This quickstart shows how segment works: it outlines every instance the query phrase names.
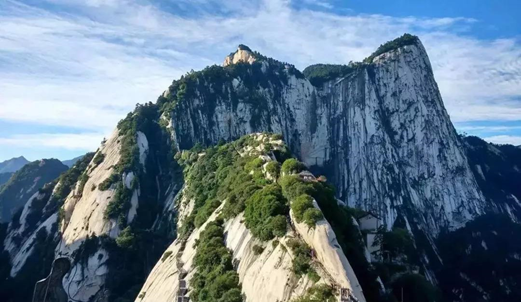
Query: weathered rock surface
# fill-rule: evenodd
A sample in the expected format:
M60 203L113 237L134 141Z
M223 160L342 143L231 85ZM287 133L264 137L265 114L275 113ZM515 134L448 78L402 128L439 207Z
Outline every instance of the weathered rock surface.
M298 277L292 271L292 255L291 250L287 245L288 240L301 236L305 241L317 254L315 266L319 268L317 272L322 278L320 282L351 290L358 301L366 301L360 286L348 261L336 242L336 238L327 221L323 220L319 222L314 230L303 224L295 224L296 228L283 237L278 239L278 244L274 245L272 241L264 242L255 239L244 223L244 216L242 214L225 223L226 246L232 251L234 260L238 263L237 270L247 302L267 302L278 301L283 302L290 301L301 295L315 283L306 276ZM179 240L174 241L151 272L136 301L168 301L175 300L176 294L179 289L179 278L180 272L187 273L188 287L190 278L194 275L193 261L196 251L194 244L208 223L216 219L222 208L222 204L201 228L194 230L185 243ZM263 252L257 255L252 248L256 245L264 246Z

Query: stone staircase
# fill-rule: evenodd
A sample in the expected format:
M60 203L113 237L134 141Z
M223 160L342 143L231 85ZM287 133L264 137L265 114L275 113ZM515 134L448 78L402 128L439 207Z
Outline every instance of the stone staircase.
M178 289L176 297L176 302L189 302L190 298L188 294L188 288L187 284L186 277L188 273L184 270L184 264L181 259L181 258L186 246L186 240L181 241L181 246L179 252L176 257L176 266L177 268L179 273L178 278Z

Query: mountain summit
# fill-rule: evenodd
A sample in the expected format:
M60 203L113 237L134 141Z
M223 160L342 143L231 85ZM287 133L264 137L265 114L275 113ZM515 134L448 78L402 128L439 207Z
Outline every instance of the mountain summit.
M228 66L232 64L235 64L239 62L250 63L250 64L256 61L255 55L248 46L246 46L242 44L240 44L236 52L232 53L226 57L223 63L224 67Z

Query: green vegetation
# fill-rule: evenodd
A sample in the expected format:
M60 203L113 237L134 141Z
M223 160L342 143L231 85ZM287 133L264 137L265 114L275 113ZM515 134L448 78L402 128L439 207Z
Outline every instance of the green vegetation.
M262 254L263 250L264 252L264 247L258 245L254 245L252 249L255 255L259 255Z
M319 284L321 285L316 285L308 289L305 295L292 301L294 302L336 302L335 291L331 286L324 284Z
M293 266L292 268L295 275L300 276L307 274L312 280L316 280L318 276L314 270L311 265L312 260L311 253L311 249L305 243L298 239L292 239L288 241L288 245L294 254L294 258L292 262Z
M233 269L232 261L233 257L231 252L227 249L224 243L224 230L222 226L222 220L214 221L209 223L201 234L197 244L197 249L194 261L194 265L197 270L190 282L193 289L190 295L192 300L196 302L242 302L243 298L241 294L241 289L238 275Z
M93 159L94 153L90 152L92 153L88 153L76 162L71 168L61 175L58 181L60 184L56 189L53 197L63 202L58 203L61 205L77 183L79 179L82 180L85 178L88 179L85 173L90 162ZM84 182L82 186L80 184L80 188L84 187ZM81 195L82 190L79 190Z
M0 173L0 190L2 189L2 185L8 182L11 177L14 173L12 172L6 172L4 173Z
M380 290L380 286L377 281L378 276L375 271L367 261L365 257L365 245L357 227L352 222L352 216L353 210L339 205L335 197L335 193L333 187L326 183L320 182L305 182L296 175L288 175L278 179L284 195L291 203L293 209L293 202L302 195L307 195L315 199L319 206L323 215L327 220L333 229L336 235L339 244L352 266L363 288L367 301L380 301L381 297ZM304 205L299 205L300 208L309 209L309 202L303 201L299 201ZM310 200L306 197L302 197L302 200ZM302 213L302 209L298 209L298 213ZM301 218L304 219L304 213Z
M278 236L283 236L286 232L286 216L288 212L287 203L286 199L283 197L282 192L279 186L275 184L269 185L256 192L246 201L245 216L245 221L246 225L256 237L266 241Z
M130 226L128 226L124 229L123 229L115 241L118 246L124 249L132 249L136 247L136 236Z
M180 149L187 150L199 142L206 147L217 143L205 134L206 129L213 127L215 122L213 118L202 118L213 116L216 106L221 105L235 110L240 103L251 105L252 113L250 123L253 132L259 132L263 131L271 113L264 89L270 89L277 100L282 93L291 75L302 79L303 76L293 65L277 61L264 56L254 51L253 56L258 60L251 64L241 62L224 67L215 65L207 67L201 71L191 71L172 83L167 97L160 96L157 102L160 112L173 122L174 128L186 122L188 118L192 121L193 129L192 135L181 136L176 139ZM195 114L187 108L193 105L195 100L204 100L204 102L198 102L197 109L203 115ZM234 87L234 79L241 81L241 87Z
M405 34L398 38L388 42L382 45L380 45L376 51L364 60L365 63L372 63L374 58L382 54L401 47L408 45L415 45L419 41L417 36L412 35L407 33L405 33Z
M414 252L414 245L413 240L411 236L407 230L402 228L394 228L390 231L380 230L378 234L375 239L375 244L380 245L381 247L381 252L385 258L384 260L391 261L401 256L405 256L412 259L412 255Z
M161 262L163 262L167 260L172 254L174 252L170 251L166 251L161 258Z
M93 159L93 163L96 167L97 166L103 162L105 158L105 156L102 152L98 152Z
M106 218L118 219L121 228L126 226L126 217L130 208L130 200L132 196L132 190L139 186L140 191L138 213L137 217L143 220L138 223L149 226L154 221L161 206L158 199L163 198L159 193L165 193L173 174L179 170L173 158L172 148L169 144L170 140L166 131L158 122L159 118L158 106L151 103L143 105L137 105L133 113L129 113L126 118L118 122L119 140L121 145L119 162L114 167L113 173L97 186L101 191L114 188L114 194L104 213ZM143 166L139 161L139 149L137 143L137 131L144 133L147 138L151 154L156 154L147 158L145 164L147 176L144 171ZM132 172L135 177L130 189L123 184L123 175ZM162 165L163 174L159 169L158 165ZM159 188L156 183L156 176L159 181Z
M282 173L289 174L299 173L300 172L305 169L305 168L304 164L293 158L292 158L285 160L283 164L281 169Z
M220 201L216 199L212 199L204 204L198 211L195 217L194 222L195 227L199 227L202 226L215 210L219 207L221 203Z
M110 177L98 185L99 190L106 190L110 188L114 191L112 197L104 213L106 219L116 219L122 231L115 240L105 236L101 238L101 246L109 252L109 258L106 263L112 276L106 282L106 287L110 294L109 301L134 301L145 280L153 266L160 258L175 233L171 228L172 223L163 224L152 230L152 226L159 216L168 188L174 183L176 188L181 185L175 181L182 179L180 168L174 160L174 151L169 132L159 120L159 110L157 105L150 103L142 105L137 105L134 111L118 123L120 151L120 159ZM138 130L146 136L149 148L148 155L142 165L139 160L139 149L137 143ZM139 187L137 214L131 222L127 222L128 212L131 206L130 202L133 191ZM123 175L133 172L134 178L128 189L123 182Z
M305 222L310 227L314 227L319 220L323 219L323 215L321 211L313 206L313 197L311 196L316 190L319 184L316 185L302 181L298 176L292 175L283 176L280 181L285 197L291 201L291 208L297 222ZM289 161L287 159L285 163Z
M304 216L304 212L308 209L314 208L313 207L313 201L312 197L306 194L302 194L291 202L291 208L295 217L297 221L297 222L301 222L303 220Z
M78 192L80 196L83 194L83 191L85 187L87 180L88 182L89 177L86 171L79 177L79 181Z
M193 213L183 222L183 227L180 233L183 236L187 236L193 228L201 226L221 203L219 202L226 200L222 213L223 217L227 219L234 217L244 211L246 225L256 237L262 240L269 240L277 236L282 236L286 233L288 208L287 203L278 184L269 184L261 170L263 162L257 155L241 156L237 151L246 146L251 146L261 143L250 136L246 136L235 142L210 148L203 151L197 146L191 151L185 151L175 156L184 168L187 184L184 196L195 201Z
M322 220L323 219L323 215L321 211L319 209L313 208L309 208L304 212L303 219L306 224L310 227L314 227L318 221Z
M287 226L288 201L304 222L311 226L324 216L332 226L340 246L349 260L362 285L367 299L371 301L380 301L381 295L376 273L365 258L365 245L356 226L352 222L352 210L338 205L333 187L324 182L305 182L297 175L286 175L281 177L274 183L262 183L255 179L261 169L257 154L241 157L237 151L247 146L257 147L262 143L249 136L245 136L235 142L212 147L205 150L198 145L192 150L176 154L176 158L184 168L186 183L185 197L195 200L194 213L183 221L183 228L180 232L181 237L188 236L194 227L195 218L207 203L211 204L215 200L226 201L223 207L222 215L223 219L230 219L245 211L244 222L256 237L263 240L268 240L285 234ZM299 274L307 274L311 280L317 280L318 276L311 266L311 257L309 248L296 244L294 248L296 257L293 263L294 271ZM274 155L279 159L286 160L285 168L281 167L281 171L298 172L306 167L293 158L288 161L289 152L285 151ZM310 198L316 199L322 214L309 203ZM294 201L302 195L304 201L299 205L293 205ZM199 214L201 221L205 220L206 214ZM215 206L207 206L211 210Z
M121 178L122 177L118 174L114 173L112 174L99 184L98 188L102 191L105 191L109 189L114 183L118 182Z
M359 63L352 63L349 65L319 64L312 65L305 68L303 72L305 76L311 83L313 85L317 87L322 86L325 82L339 78L345 76L354 72L360 68L363 65Z
M117 219L120 226L125 226L127 218L127 213L130 208L130 203L129 201L132 195L132 191L126 188L122 182L118 182L116 186L114 194L111 200L107 206L104 213L106 219L111 219L109 218Z
M243 44L239 44L238 49L243 50L245 50L251 52L253 51L247 46Z
M276 161L270 161L266 166L266 170L270 175L276 179L279 177L280 173L280 164Z

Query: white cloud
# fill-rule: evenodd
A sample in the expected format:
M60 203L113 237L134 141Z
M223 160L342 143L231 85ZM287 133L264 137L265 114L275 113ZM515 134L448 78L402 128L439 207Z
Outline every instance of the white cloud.
M485 137L484 140L485 140L492 143L501 144L510 144L518 146L521 146L521 136L501 135L497 136Z
M521 129L521 126L460 126L456 124L456 128L461 131L475 131L494 132L506 132Z
M309 5L313 5L321 7L327 9L333 9L334 7L332 4L327 1L319 0L304 0L304 4L305 3Z
M72 150L76 150L93 151L99 146L104 136L103 134L97 133L64 134L55 134L41 133L43 134L17 135L5 138L0 138L0 145L20 147L24 147L33 149L45 147L57 147Z
M292 63L301 69L312 63L344 63L361 60L375 50L377 46L406 32L411 32L420 36L428 51L439 86L449 113L454 121L497 120L518 120L521 115L521 46L516 39L481 40L462 33L477 20L466 18L397 18L379 15L337 15L331 10L314 11L312 6L297 11L288 0L247 1L243 0L181 0L170 3L175 7L167 9L147 0L47 0L65 9L61 11L51 11L10 0L0 1L0 119L65 126L106 133L136 104L155 100L171 81L190 69L197 70L213 63L221 63L223 58L239 44L243 43L269 56ZM329 6L330 1L308 0L316 5Z

